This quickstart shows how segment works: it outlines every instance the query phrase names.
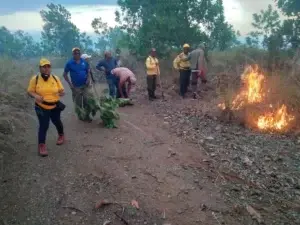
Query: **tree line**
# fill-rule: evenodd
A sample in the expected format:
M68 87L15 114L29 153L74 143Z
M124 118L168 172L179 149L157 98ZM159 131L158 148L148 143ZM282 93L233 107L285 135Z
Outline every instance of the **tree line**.
M86 33L80 31L71 21L71 14L66 8L59 4L48 4L46 8L40 12L44 24L41 34L41 41L37 42L27 33L21 30L13 32L4 27L0 27L0 55L5 55L15 58L23 58L43 55L68 56L72 47L79 46L87 53L100 52L106 49L125 48L135 54L145 56L151 47L156 47L161 55L167 55L171 52L181 47L184 42L195 46L201 42L205 42L209 49L223 51L241 45L254 48L262 47L267 50L272 57L278 55L280 51L285 50L293 51L298 48L300 41L300 0L275 0L279 11L285 15L285 20L280 19L279 12L271 6L253 15L253 30L249 32L245 43L240 43L237 38L241 35L225 20L223 0L184 0L118 0L119 9L115 14L118 26L110 27L101 20L101 15L93 20L91 25L97 35L97 40L95 44Z

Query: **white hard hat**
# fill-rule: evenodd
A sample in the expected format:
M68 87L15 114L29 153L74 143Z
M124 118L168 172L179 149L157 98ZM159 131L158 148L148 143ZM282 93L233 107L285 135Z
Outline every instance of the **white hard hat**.
M87 59L91 58L91 56L87 54L82 54L81 57L83 59Z

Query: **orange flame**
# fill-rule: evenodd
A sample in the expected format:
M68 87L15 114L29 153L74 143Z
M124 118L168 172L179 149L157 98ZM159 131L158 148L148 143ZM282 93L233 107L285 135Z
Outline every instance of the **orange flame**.
M264 130L275 130L280 131L284 129L288 126L290 121L294 120L294 116L288 114L286 105L282 105L277 111L273 112L269 112L262 116L259 116L258 118L257 125L259 129Z
M266 96L268 92L264 87L265 76L260 72L258 67L259 66L256 65L247 67L241 77L243 85L239 92L232 101L231 106L231 110L239 110L248 105L252 104L259 104L264 103ZM278 108L270 112L269 108L273 108L273 105L269 105L269 107L266 111L256 119L252 117L252 119L259 130L272 130L281 131L285 129L289 125L292 120L294 120L294 116L288 114L286 105L282 105ZM224 103L218 105L223 111L226 108Z

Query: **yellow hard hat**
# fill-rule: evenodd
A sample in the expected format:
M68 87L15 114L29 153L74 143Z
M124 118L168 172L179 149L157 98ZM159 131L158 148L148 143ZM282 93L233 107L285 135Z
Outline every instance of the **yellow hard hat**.
M50 61L48 59L44 58L41 59L39 64L41 65L39 66L51 65Z
M80 51L80 48L78 47L74 47L72 50L72 52L77 51L75 50Z
M186 44L183 45L183 48L190 48L190 45L186 43Z

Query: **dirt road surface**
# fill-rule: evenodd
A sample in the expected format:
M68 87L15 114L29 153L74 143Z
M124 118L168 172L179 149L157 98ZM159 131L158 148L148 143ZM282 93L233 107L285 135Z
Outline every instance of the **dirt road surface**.
M67 140L63 146L55 146L56 133L52 124L49 131L47 141L49 157L41 158L37 156L37 146L36 141L37 123L30 118L26 132L22 134L28 144L21 142L11 154L5 158L1 169L0 218L0 224L52 225L57 224L70 225L81 224L92 225L107 224L120 225L124 224L137 225L143 224L156 225L170 224L175 225L253 224L243 223L237 218L237 214L225 199L224 194L220 189L217 181L223 177L209 167L210 158L199 144L186 141L183 137L172 132L172 125L167 120L169 116L162 113L158 114L160 103L150 102L142 95L137 98L135 106L120 108L121 118L118 129L106 129L101 125L101 121L97 119L90 123L85 123L78 121L74 113L70 92L66 84L67 95L63 99L67 106L63 114L63 120ZM183 106L182 100L178 98L167 98L165 104L171 104L174 108ZM99 209L95 209L95 203L102 200L106 200L112 203L104 206ZM132 199L139 203L139 209L134 208L131 204ZM193 104L192 100L185 100L185 105ZM106 86L98 86L99 90ZM213 140L210 136L206 140Z

